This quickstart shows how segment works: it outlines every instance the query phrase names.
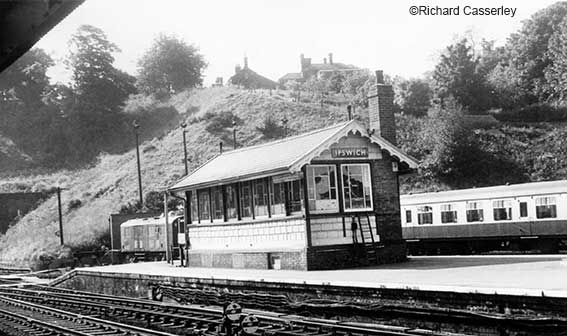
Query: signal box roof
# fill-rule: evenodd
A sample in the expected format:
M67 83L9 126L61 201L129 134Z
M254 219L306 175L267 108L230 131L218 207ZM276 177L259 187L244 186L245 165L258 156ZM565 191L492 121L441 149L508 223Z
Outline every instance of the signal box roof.
M349 134L358 134L367 138L396 159L407 169L415 169L419 165L416 161L398 148L380 136L374 135L369 136L364 126L356 120L352 120L329 127L263 144L224 152L216 156L172 186L169 190L176 191L208 187L269 176L284 174L291 174L299 172L303 166L319 155L331 145Z
M567 193L567 180L562 180L558 181L551 181L506 185L467 189L405 195L401 195L401 204L406 205L426 204L463 201L481 199L501 199L534 195L543 195Z

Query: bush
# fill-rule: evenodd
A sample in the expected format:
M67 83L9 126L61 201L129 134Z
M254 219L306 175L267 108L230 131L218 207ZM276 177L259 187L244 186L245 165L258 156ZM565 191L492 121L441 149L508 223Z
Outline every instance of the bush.
M69 201L68 206L68 210L71 210L76 209L82 206L82 204L81 200L77 199L72 199L74 200Z
M284 127L280 124L273 118L273 117L269 116L264 119L262 126L256 128L256 130L260 132L264 138L269 139L275 139L283 137L284 133Z
M209 121L205 129L210 133L216 135L226 135L228 128L233 128L233 122L238 126L242 125L242 120L231 112L222 112L217 114L211 113L206 113L203 118Z

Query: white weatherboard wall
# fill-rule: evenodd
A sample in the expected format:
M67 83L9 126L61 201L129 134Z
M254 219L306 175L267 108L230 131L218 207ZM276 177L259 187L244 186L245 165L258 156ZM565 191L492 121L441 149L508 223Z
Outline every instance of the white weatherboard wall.
M305 219L299 217L298 218L274 219L263 221L258 220L253 222L204 225L193 225L188 227L190 241L192 250L232 250L236 249L249 250L266 250L289 249L304 248L306 244Z
M345 216L344 231L342 217L316 218L311 219L311 226L312 246L318 246L332 245L353 244L353 236L351 228L352 218L349 216ZM379 242L379 237L376 233L376 222L374 216L369 216L373 235L375 242ZM361 225L367 226L367 221L365 216L361 216ZM357 229L358 241L362 242L360 235L360 230ZM370 241L370 237L365 236L365 240ZM365 227L365 232L367 232L367 228Z

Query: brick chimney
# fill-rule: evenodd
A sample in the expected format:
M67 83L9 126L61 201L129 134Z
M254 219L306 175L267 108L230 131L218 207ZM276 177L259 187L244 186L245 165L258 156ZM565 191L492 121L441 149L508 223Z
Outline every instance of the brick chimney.
M329 64L333 64L333 53L330 53L328 54Z
M395 145L397 144L396 137L396 129L394 115L394 106L393 102L394 98L394 93L391 85L385 85L383 73L381 70L376 70L376 84L370 89L368 94L370 130L374 130L375 133Z

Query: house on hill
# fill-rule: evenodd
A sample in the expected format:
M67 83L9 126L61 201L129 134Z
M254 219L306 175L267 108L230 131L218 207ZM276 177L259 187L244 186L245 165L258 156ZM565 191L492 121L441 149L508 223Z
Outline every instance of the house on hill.
M289 73L281 77L278 81L280 85L284 85L290 81L304 82L314 76L321 79L330 78L333 74L342 73L346 75L355 72L362 71L366 71L365 69L361 69L352 65L346 65L348 64L334 62L333 57L333 53L328 53L328 59L324 58L322 63L312 63L312 58L305 58L303 53L300 56L300 60L301 72L297 73Z
M244 66L242 69L239 64L235 68L235 74L229 79L228 83L231 85L236 85L246 89L275 89L279 85L275 82L265 77L260 75L248 67L248 59L246 56L244 59Z

